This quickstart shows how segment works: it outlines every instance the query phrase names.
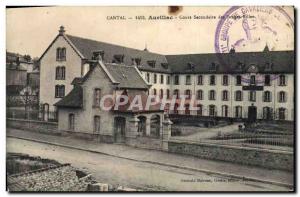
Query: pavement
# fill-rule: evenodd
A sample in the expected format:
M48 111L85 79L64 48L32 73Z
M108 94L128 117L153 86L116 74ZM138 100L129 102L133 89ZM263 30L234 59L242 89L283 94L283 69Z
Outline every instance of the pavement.
M215 174L233 178L239 178L246 180L272 184L282 186L292 187L293 185L294 176L292 172L283 171L243 165L227 162L203 159L195 157L170 153L161 151L136 148L119 144L111 144L101 143L94 141L80 139L72 136L62 136L52 135L30 131L7 128L7 138L17 138L42 143L80 150L88 151L92 153L96 153L134 161L172 167L173 168L177 168L202 172L209 174Z

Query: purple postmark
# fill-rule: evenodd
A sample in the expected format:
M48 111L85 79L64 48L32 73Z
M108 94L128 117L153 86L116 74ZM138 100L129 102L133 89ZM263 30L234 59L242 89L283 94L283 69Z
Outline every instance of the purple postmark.
M219 55L222 53L229 53L233 48L235 52L242 52L263 51L267 45L269 51L284 50L294 50L294 24L293 20L289 15L282 7L276 6L263 7L261 6L234 6L229 9L221 18L217 26L215 37L215 50L219 57L220 63L229 67L228 63L223 59L223 55ZM241 79L245 82L250 83L250 75L246 75ZM257 79L258 83L263 83L263 77L258 74ZM272 81L279 76L272 76Z

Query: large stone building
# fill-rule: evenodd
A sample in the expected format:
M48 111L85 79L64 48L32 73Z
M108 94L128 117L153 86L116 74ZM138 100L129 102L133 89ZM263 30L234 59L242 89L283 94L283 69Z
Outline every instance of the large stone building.
M177 110L178 104L169 113L226 118L239 118L287 120L292 121L294 117L294 51L269 51L268 46L260 52L244 52L240 53L233 50L225 54L203 54L163 55L150 52L146 49L140 50L125 47L78 37L66 34L64 28L60 27L59 33L40 58L40 101L44 106L45 110L55 110L54 104L73 90L72 81L76 78L84 78L89 71L94 52L98 52L100 58L104 65L114 63L125 68L136 67L145 80L150 86L147 93L169 98L173 95L186 95L190 97L194 96L196 101L192 103L200 108L196 111L188 110L191 104L188 99L183 110ZM86 123L91 125L92 116L84 118Z

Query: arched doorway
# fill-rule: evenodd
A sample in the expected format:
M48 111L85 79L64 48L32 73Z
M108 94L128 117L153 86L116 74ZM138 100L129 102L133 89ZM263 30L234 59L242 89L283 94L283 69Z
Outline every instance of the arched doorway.
M139 116L138 119L139 119L138 126L138 132L139 136L146 136L146 117L144 116Z
M123 143L125 142L125 138L126 122L126 118L124 117L115 117L114 120L114 142L119 143Z
M159 137L160 135L160 125L161 121L160 120L160 116L158 115L152 115L150 121L150 135L154 137Z

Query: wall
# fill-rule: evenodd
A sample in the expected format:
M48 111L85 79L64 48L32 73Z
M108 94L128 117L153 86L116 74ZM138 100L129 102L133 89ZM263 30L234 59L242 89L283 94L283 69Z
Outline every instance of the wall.
M72 87L71 83L75 77L81 77L81 59L71 46L66 41L63 36L59 36L57 39L48 50L41 60L40 65L40 103L49 103L50 111L54 110L53 104L59 101L61 98L55 98L55 85L65 85L65 96L71 91ZM66 47L66 61L56 61L56 49L59 47ZM65 80L55 80L56 68L57 66L65 66Z
M12 128L37 131L39 132L54 133L58 134L58 124L56 123L51 122L35 121L31 120L15 119L7 118L6 120L6 124L7 128Z
M273 169L278 169L282 170L293 171L293 153L291 153L280 151L268 150L264 150L253 148L238 147L222 145L210 144L173 141L169 141L168 146L168 152L190 155L207 159L219 160L232 162L247 165L251 165L263 167Z

